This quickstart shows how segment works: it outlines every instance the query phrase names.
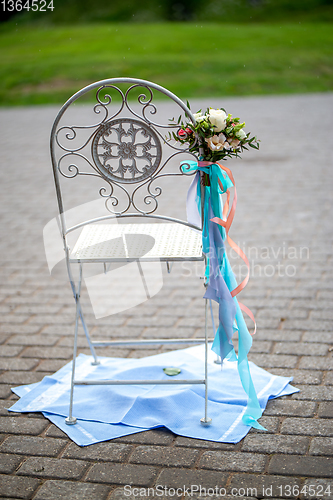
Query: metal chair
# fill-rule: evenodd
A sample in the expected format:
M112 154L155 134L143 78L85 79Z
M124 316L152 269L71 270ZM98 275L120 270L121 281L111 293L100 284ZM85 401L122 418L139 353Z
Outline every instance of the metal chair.
M80 300L83 269L97 263L107 272L109 266L115 263L136 263L149 299L149 292L142 267L148 262L166 262L169 270L172 261L199 261L205 258L202 252L201 229L182 220L158 213L159 199L163 190L155 182L169 176L186 176L186 166L180 169L179 160L184 157L197 160L194 154L166 138L169 132L178 132L181 126L172 122L160 123L154 94L161 94L169 99L183 117L195 123L195 119L190 109L177 97L167 90L151 82L129 78L113 78L94 83L82 89L71 97L62 107L53 124L50 143L52 163L59 211L59 225L62 237L68 274L76 305L75 329L69 410L66 424L75 424L77 419L73 415L74 386L81 384L205 384L205 408L201 424L209 425L211 421L207 414L207 342L207 299L205 303L205 336L201 339L175 339L108 341L91 341ZM145 344L205 342L205 375L203 379L193 380L76 380L75 374L78 328L79 321L81 321L93 359L93 364L99 363L94 347ZM87 184L83 190L89 197L97 195L102 202L105 213L96 217L91 216L73 224L68 224L70 210L65 210L63 193L77 195L82 179ZM84 112L93 124L73 124ZM72 251L69 242L70 237L81 231ZM94 104L90 106L85 98L93 93ZM86 105L82 108L75 105L83 99ZM177 171L168 170L177 161ZM133 95L137 102L132 102ZM136 220L129 224L128 220Z

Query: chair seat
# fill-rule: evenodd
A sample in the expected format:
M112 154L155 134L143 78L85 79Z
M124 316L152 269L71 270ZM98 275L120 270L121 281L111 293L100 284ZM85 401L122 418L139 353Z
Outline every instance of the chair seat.
M201 232L190 228L182 224L174 223L149 223L147 224L97 224L85 226L80 235L70 256L70 262L79 262L83 263L94 262L127 262L131 260L164 261L203 260Z

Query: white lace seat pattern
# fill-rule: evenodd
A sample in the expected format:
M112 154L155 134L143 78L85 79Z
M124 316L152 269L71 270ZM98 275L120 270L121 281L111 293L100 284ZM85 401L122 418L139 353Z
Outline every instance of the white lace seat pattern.
M176 261L191 260L196 261L205 259L202 253L202 237L201 232L184 225L176 223L151 223L149 224L98 224L88 225L84 227L76 243L70 256L70 262L82 263L97 262L127 262L131 260L160 261Z

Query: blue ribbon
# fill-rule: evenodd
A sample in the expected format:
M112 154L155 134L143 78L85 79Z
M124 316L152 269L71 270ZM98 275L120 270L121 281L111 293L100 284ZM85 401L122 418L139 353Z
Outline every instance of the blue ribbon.
M216 301L219 305L219 325L215 335L212 350L221 357L222 361L225 359L238 362L238 371L242 385L248 397L248 404L242 419L245 424L259 429L267 430L256 421L263 414L260 406L251 376L247 356L252 344L252 338L247 327L236 297L232 297L230 292L238 286L226 254L224 241L226 237L225 228L209 220L215 217L223 218L223 211L222 194L228 190L233 184L226 172L221 169L216 163L208 166L200 166L194 161L181 163L182 170L187 173L196 171L196 175L190 187L187 200L187 210L189 222L196 223L201 219L202 195L199 170L207 173L210 181L210 186L204 186L203 193L204 197L203 204L202 244L207 263L205 271L206 283L206 291L204 298ZM235 331L238 331L239 346L237 358L232 341L232 337Z

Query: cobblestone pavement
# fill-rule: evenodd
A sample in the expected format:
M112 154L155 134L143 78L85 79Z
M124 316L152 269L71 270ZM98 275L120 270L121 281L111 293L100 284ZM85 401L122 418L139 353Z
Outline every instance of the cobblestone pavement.
M237 183L239 201L231 235L248 253L251 266L251 280L242 294L242 301L255 311L258 327L249 359L276 375L293 375L299 393L270 402L260 421L269 432L252 431L237 445L221 444L179 437L166 430L154 430L83 448L78 447L40 414L12 414L7 411L16 398L10 387L39 381L71 360L74 308L69 286L49 277L43 251L42 232L44 226L57 212L48 149L48 136L58 107L35 107L0 110L1 171L0 354L1 435L0 440L0 497L41 500L66 499L95 500L131 498L144 493L167 499L176 492L171 489L199 485L203 488L221 488L225 498L301 498L333 498L332 469L333 430L332 373L332 300L333 296L332 251L332 150L329 139L333 125L333 94L308 95L197 101L191 107L223 106L247 121L247 129L257 133L261 140L261 150L244 154L243 160L228 161ZM163 289L151 300L118 316L96 321L93 332L105 338L134 337L202 336L203 316L203 290L194 267L187 269L175 266L174 272L165 276ZM155 350L105 350L104 355L143 356L162 351L162 345ZM184 203L185 191L174 183L169 209L176 215L175 200ZM79 339L80 352L89 353L81 333ZM231 259L236 271L238 261Z

